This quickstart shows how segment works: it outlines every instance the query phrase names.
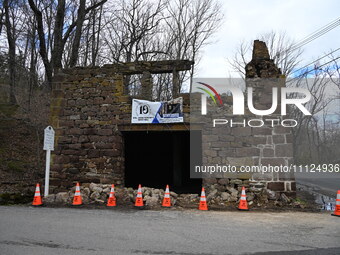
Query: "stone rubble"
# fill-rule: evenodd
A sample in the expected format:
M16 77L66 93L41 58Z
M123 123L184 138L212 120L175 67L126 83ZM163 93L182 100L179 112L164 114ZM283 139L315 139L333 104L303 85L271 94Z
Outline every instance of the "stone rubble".
M224 186L221 183L208 186L206 188L207 201L209 206L215 206L224 207L238 203L239 201L242 186L244 186L242 180L238 180L232 182L232 184L226 181ZM269 200L274 200L274 205L281 206L290 204L293 201L283 193L281 195L268 189L247 188L247 200L249 205L253 205L261 206L269 203ZM95 204L105 205L109 196L111 185L107 184L86 183L82 184L80 189L84 205ZM161 206L164 195L164 190L146 187L142 187L143 197L146 208L160 208ZM200 197L198 194L178 194L172 191L170 193L172 206L184 207L192 207L198 204ZM118 205L130 206L134 204L137 193L137 189L115 187L115 194ZM56 204L63 205L71 204L73 200L75 190L75 186L68 192L60 192L56 194L52 194L45 198L44 199L44 203L50 205Z

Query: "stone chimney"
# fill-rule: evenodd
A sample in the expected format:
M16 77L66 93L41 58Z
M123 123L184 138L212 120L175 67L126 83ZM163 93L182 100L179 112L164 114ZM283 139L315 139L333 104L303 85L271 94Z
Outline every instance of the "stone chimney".
M270 57L267 46L266 46L265 42L257 40L255 40L253 45L253 49L252 60L247 64L245 68L246 74L246 78L282 78L282 74L280 69L275 65L273 60Z
M255 60L270 60L270 56L266 45L265 42L259 41L260 40L255 40L253 46L253 50L252 59Z
M269 109L272 104L272 88L274 87L278 88L281 87L285 87L285 78L282 74L280 68L277 67L274 62L270 57L268 49L264 41L254 40L252 59L245 67L246 73L246 87L251 87L254 89L253 94L254 103L257 109L262 110ZM280 107L280 103L275 113L278 114Z

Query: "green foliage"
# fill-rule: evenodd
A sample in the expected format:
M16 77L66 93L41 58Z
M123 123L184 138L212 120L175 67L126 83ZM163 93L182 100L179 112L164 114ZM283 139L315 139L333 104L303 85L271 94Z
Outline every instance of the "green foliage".
M308 205L308 202L307 201L300 198L296 198L295 197L294 202L298 202L300 204L304 205Z

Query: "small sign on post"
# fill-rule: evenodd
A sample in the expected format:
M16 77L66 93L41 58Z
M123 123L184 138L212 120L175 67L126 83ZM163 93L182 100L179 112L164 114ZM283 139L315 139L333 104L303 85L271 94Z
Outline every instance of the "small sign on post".
M46 150L46 159L45 178L44 197L48 196L49 192L49 183L50 167L50 163L51 151L55 150L54 149L54 141L55 133L54 129L50 126L49 126L44 129L44 145L43 149Z

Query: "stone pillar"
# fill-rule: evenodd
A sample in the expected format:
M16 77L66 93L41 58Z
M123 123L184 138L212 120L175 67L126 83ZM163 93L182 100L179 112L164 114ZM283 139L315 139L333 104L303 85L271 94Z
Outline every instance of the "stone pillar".
M173 77L172 78L173 88L172 93L172 97L174 98L178 97L180 90L180 82L179 73L175 68L172 73Z
M152 92L153 88L152 79L151 73L147 71L145 71L144 73L143 71L141 82L141 98L148 100L152 100Z
M255 39L253 49L253 59L245 66L246 74L246 87L253 87L253 97L254 107L259 110L264 110L269 109L272 105L272 91L273 87L277 87L279 93L281 87L285 87L285 78L281 71L270 58L266 43ZM269 125L259 128L254 128L253 133L254 139L261 141L256 146L260 151L259 157L254 157L256 164L278 166L282 165L286 166L293 163L293 155L292 132L291 128L282 127L277 122L275 128ZM276 174L255 174L252 176L253 184L258 185L262 182L262 186L277 192L285 192L294 194L295 190L295 179L293 174L274 173ZM262 118L279 119L280 121L284 118L280 114L280 104L278 104L277 109L274 113L269 116L264 116ZM280 98L280 92L277 97ZM255 118L261 118L259 115Z

